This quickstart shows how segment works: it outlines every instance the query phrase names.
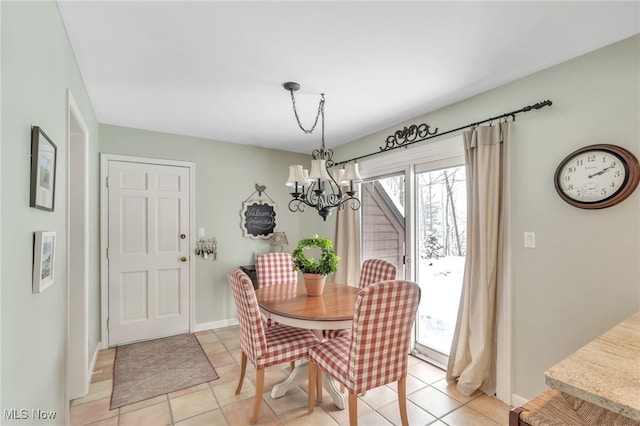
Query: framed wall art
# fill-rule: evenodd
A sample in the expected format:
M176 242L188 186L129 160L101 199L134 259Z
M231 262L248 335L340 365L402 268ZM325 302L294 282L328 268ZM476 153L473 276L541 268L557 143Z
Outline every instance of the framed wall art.
M54 281L55 263L55 253L56 233L51 231L38 231L34 233L34 247L33 282L33 286L32 290L34 294L40 293L52 285Z
M54 211L55 193L56 163L57 147L39 126L33 126L31 134L31 177L30 200L30 207L36 208L48 211Z
M241 214L242 219L241 226L245 237L249 237L255 239L269 239L274 232L276 225L276 219L277 213L275 204L271 204L261 200L253 200L248 202L244 202Z

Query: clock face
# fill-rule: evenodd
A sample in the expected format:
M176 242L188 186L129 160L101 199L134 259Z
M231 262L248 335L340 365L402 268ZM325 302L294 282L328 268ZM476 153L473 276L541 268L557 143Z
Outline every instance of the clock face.
M581 152L569 157L559 166L556 177L556 185L561 194L579 203L596 203L604 201L613 197L623 189L628 178L628 170L623 159L611 151L595 149Z
M623 201L632 194L640 182L640 164L635 156L631 152L620 146L609 144L597 144L583 147L568 155L558 166L555 173L555 188L560 197L570 205L585 209L599 209L613 206Z

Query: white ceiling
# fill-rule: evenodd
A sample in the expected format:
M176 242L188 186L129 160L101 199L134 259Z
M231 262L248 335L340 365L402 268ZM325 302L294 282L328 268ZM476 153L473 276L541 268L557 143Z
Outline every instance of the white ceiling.
M289 94L281 85L292 80L302 85L295 97L303 125L310 126L316 114L320 93L326 93L326 145L331 148L440 108L633 35L640 32L640 1L553 2L317 1L249 1L72 1L57 1L99 122L104 123L306 153L319 146L319 129L307 136L296 125ZM549 93L540 93L539 99L522 99L522 106L550 97Z

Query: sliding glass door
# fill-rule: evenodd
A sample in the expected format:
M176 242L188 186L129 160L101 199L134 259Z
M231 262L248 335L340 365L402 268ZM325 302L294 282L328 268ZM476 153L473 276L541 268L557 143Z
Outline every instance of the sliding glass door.
M416 280L423 291L416 321L416 351L438 364L446 364L450 349L457 317L466 253L466 186L464 165L430 170L428 166L416 167L415 180L415 230L416 252L415 272Z
M398 266L398 277L416 282L421 288L421 301L415 321L414 341L412 349L415 354L437 365L446 366L457 318L466 251L466 188L463 144L460 135L452 138L429 144L419 149L408 150L370 160L360 166L365 175L365 181L362 185L362 206L361 210L362 228L362 260L370 258L384 258Z

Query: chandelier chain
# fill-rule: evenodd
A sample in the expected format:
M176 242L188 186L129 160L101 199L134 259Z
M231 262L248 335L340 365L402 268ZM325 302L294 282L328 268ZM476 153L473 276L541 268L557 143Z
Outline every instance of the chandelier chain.
M315 129L318 123L319 119L322 114L323 118L323 122L322 126L324 131L324 105L325 101L324 94L321 94L321 99L319 102L318 109L313 126L309 129L305 129L300 120L296 107L296 103L294 95L293 90L290 90L291 100L292 98L293 111L298 125L303 132L307 134L311 134Z

